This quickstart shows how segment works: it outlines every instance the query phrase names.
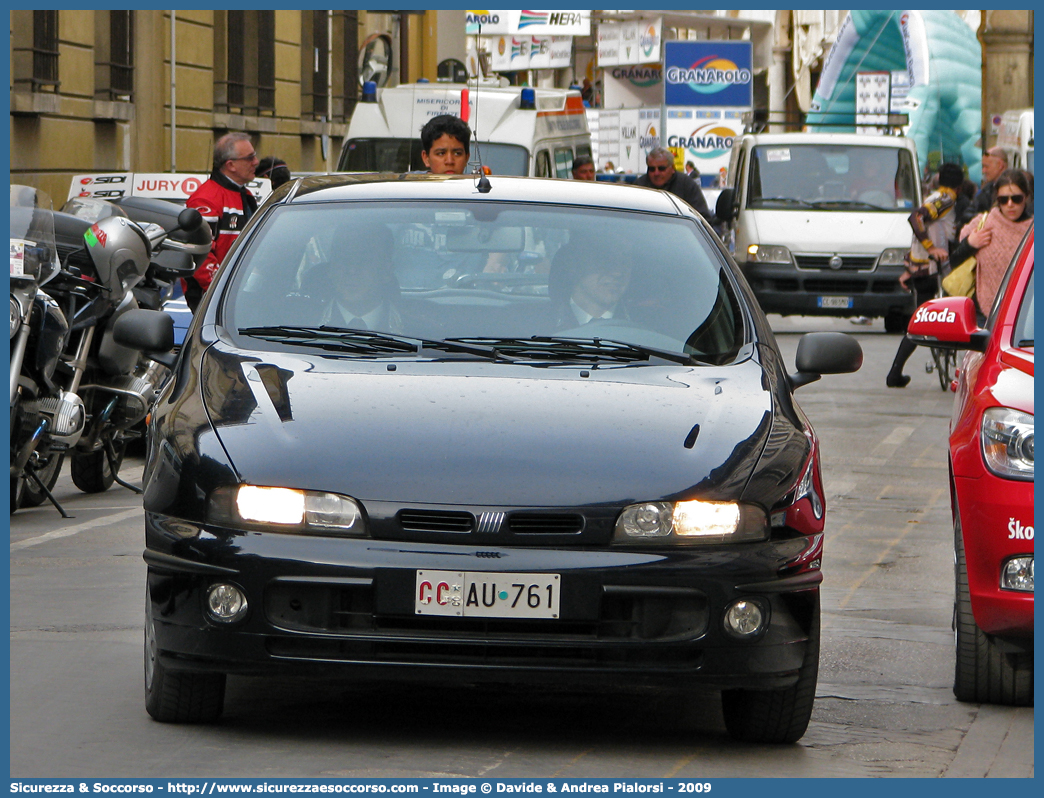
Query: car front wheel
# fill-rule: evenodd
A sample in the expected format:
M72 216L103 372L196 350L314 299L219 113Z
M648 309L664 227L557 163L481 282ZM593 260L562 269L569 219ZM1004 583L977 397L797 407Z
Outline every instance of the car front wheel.
M996 641L981 630L976 624L972 607L961 523L958 515L955 521L955 560L956 582L955 615L956 651L955 677L953 691L959 701L1025 706L1033 705L1033 657L1031 653L1011 653L1001 650Z
M157 655L157 646L150 591L146 588L144 659L145 702L148 714L157 721L177 723L205 723L217 720L222 715L226 678L224 673L204 673L189 671L171 671L161 664Z
M820 607L817 599L807 645L805 658L794 686L780 690L727 690L722 692L722 706L726 727L731 736L739 741L761 743L791 743L801 738L805 733L812 713L818 676L820 640Z

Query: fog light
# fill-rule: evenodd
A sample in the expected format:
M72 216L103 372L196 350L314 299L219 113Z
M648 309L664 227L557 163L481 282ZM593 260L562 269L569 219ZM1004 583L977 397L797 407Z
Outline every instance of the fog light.
M215 620L222 623L231 623L243 617L247 610L247 599L241 590L233 585L220 583L210 586L207 595L207 609L211 617Z
M749 638L760 633L764 629L765 621L765 614L760 606L751 600L739 599L730 603L726 609L724 618L726 631L738 637Z
M1000 587L1004 589L1034 593L1034 556L1020 556L1007 561L1002 571Z

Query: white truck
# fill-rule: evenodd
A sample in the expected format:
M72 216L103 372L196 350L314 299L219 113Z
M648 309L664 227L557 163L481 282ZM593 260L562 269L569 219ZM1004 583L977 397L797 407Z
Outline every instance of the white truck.
M494 174L570 178L573 159L581 155L591 157L591 139L580 93L575 90L520 87L468 87L463 84L416 83L389 88L365 90L353 113L336 171L345 172L403 172L425 169L420 156L420 129L430 119L443 113L464 117L473 131L469 169L480 161Z
M898 284L913 235L907 219L921 201L917 153L913 141L901 136L793 132L789 133L745 133L735 139L728 172L730 184L717 199L716 214L729 223L734 239L734 255L765 312L783 314L882 317L888 332L902 332L913 309L913 297Z
M1006 111L1003 115L996 144L1007 152L1009 167L1034 172L1034 116L1033 108Z

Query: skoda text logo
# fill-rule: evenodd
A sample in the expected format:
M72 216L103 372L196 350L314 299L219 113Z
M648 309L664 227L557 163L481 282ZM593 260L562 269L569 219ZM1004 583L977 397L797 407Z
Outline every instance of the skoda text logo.
M952 323L956 321L956 315L954 311L945 308L937 311L929 311L922 307L915 312L914 322L933 322Z
M739 67L732 61L714 56L709 56L698 61L688 68L671 66L666 73L666 79L669 84L685 84L694 91L704 94L716 93L733 85L744 85L750 83L752 78L751 70Z

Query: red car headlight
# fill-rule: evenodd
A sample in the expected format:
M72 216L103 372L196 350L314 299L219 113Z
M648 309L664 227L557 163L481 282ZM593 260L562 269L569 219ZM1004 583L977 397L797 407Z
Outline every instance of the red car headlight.
M992 472L1002 477L1029 480L1034 479L1034 417L1030 414L1009 408L994 407L986 410L983 416L981 431L981 440L984 458L987 466Z

